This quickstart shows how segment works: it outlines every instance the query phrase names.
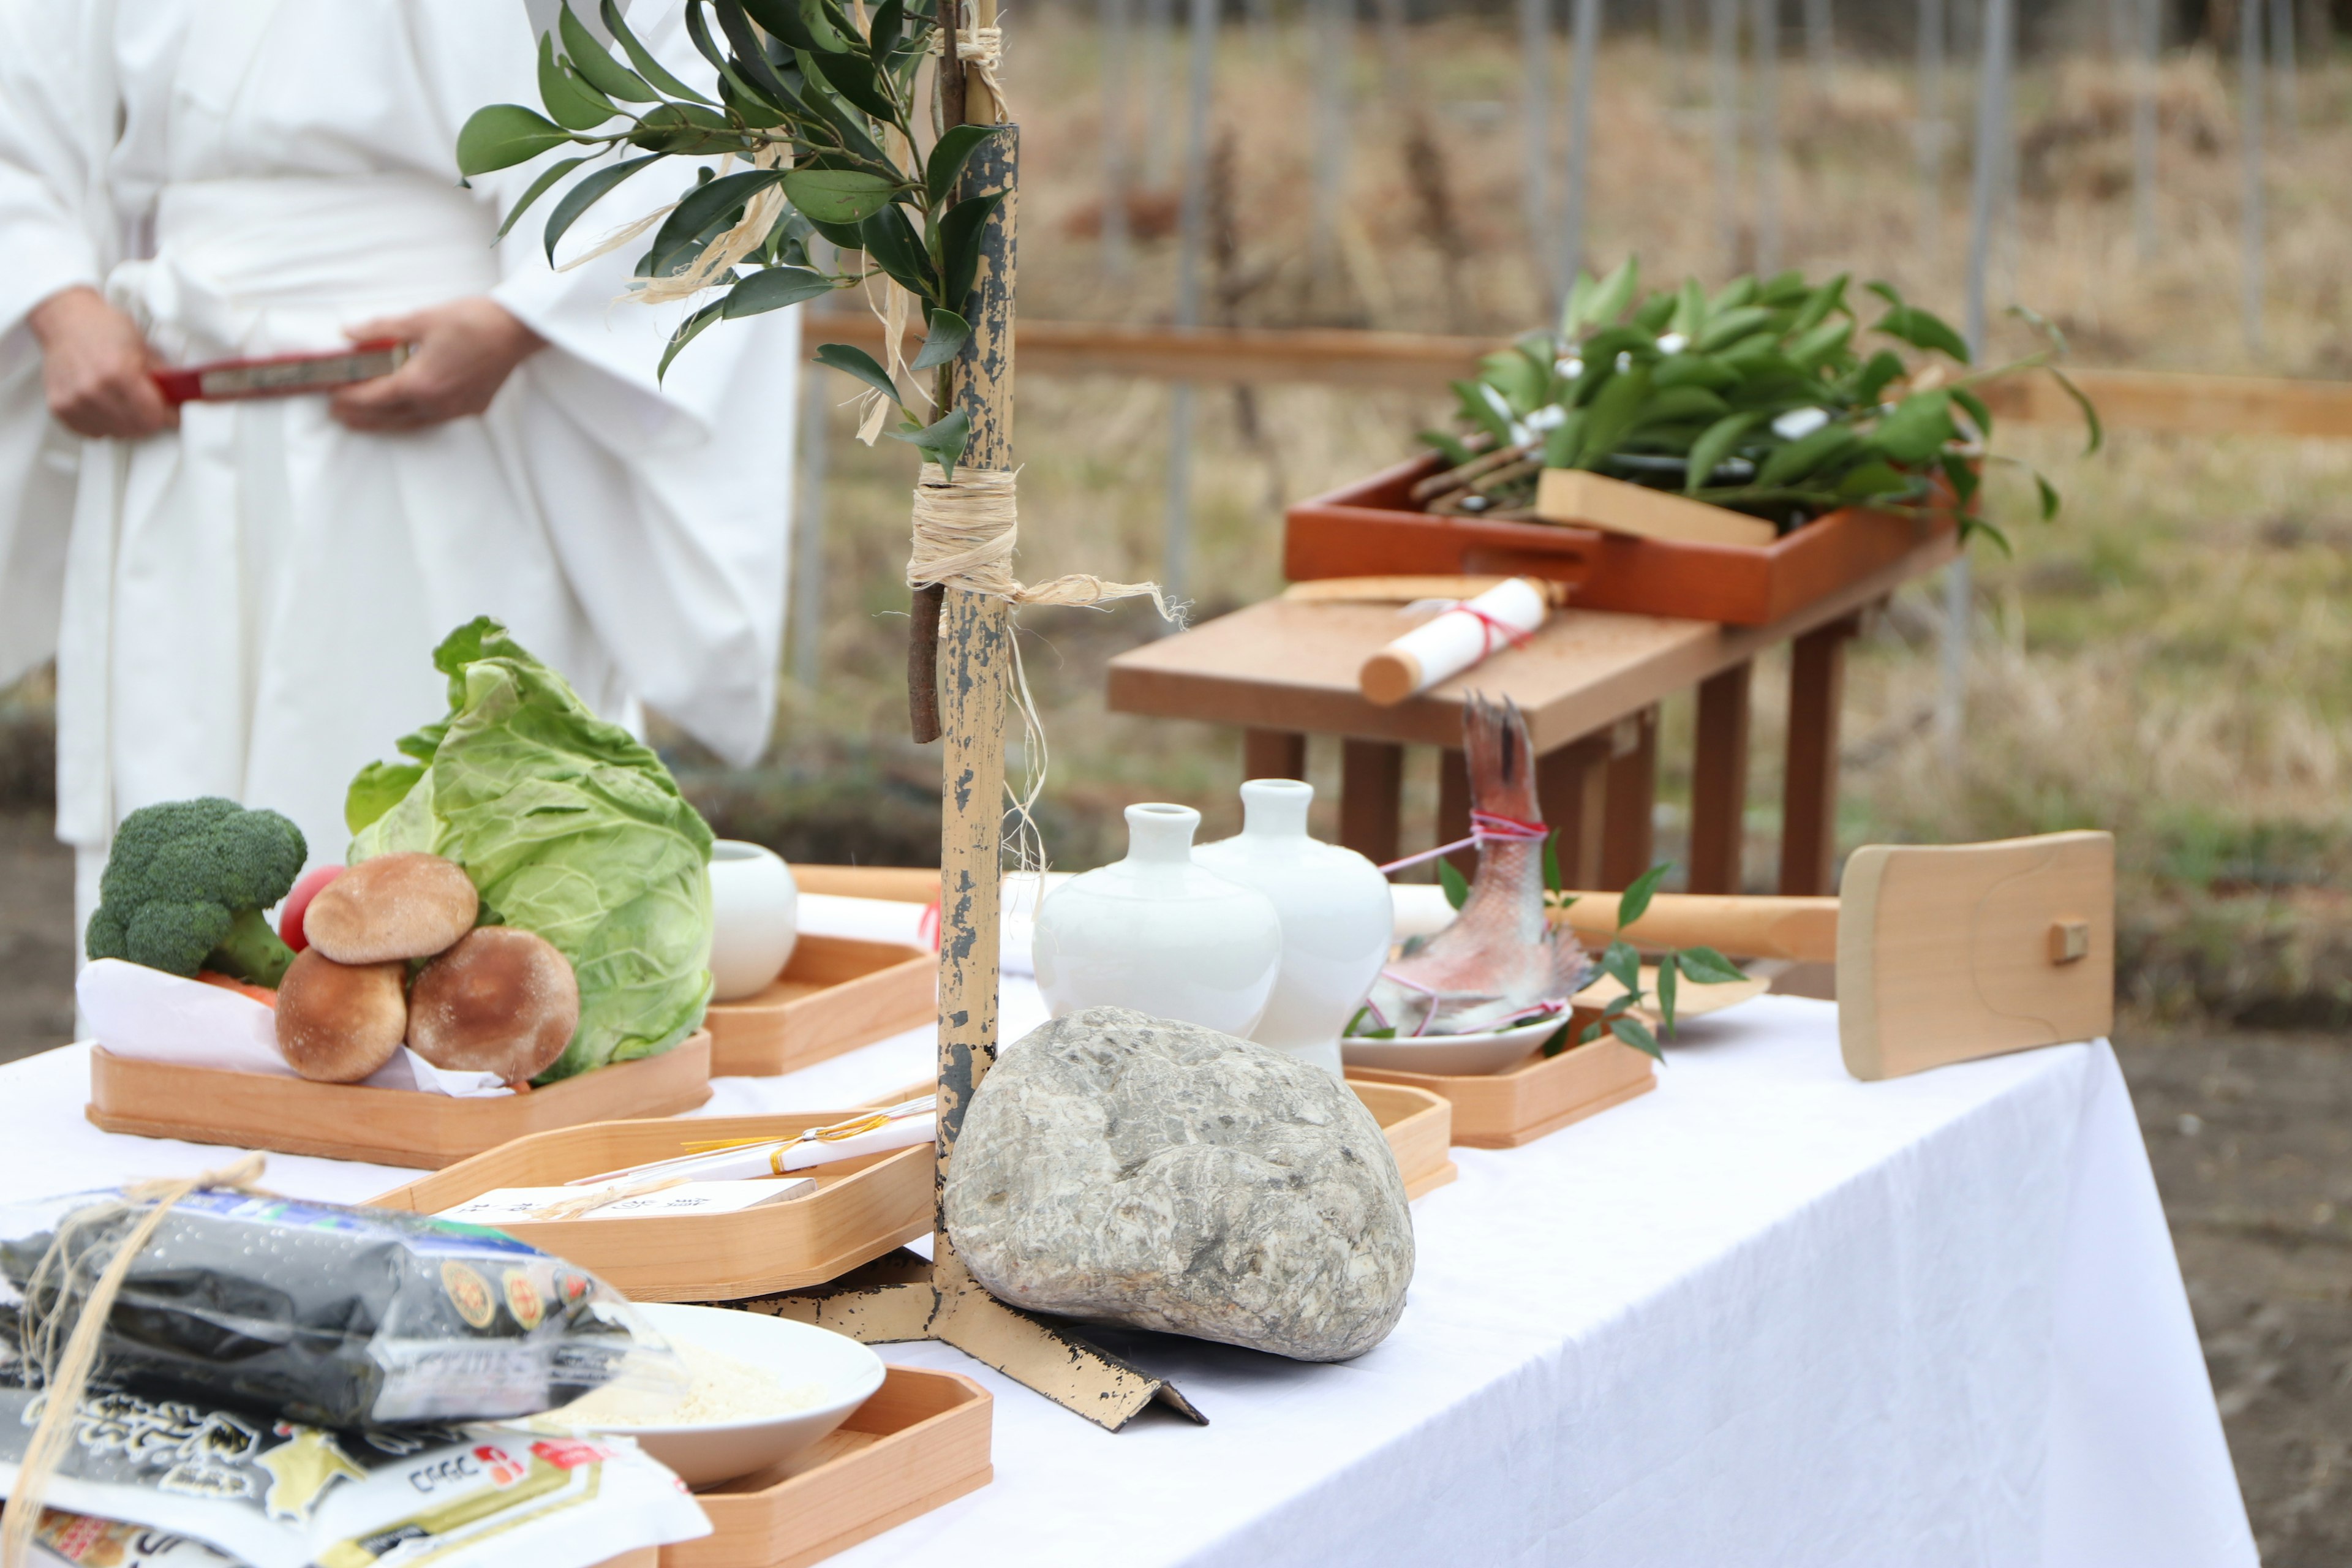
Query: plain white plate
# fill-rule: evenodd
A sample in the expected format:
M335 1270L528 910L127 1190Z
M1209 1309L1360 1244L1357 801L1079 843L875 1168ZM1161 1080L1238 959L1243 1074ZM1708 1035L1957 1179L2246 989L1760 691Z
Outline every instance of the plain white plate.
M1565 1016L1549 1023L1499 1032L1389 1039L1345 1037L1340 1041L1343 1061L1349 1066L1434 1075L1475 1076L1495 1073L1515 1066L1537 1050L1567 1020Z
M673 1343L689 1342L767 1370L785 1389L816 1384L825 1392L820 1404L791 1414L726 1423L687 1426L596 1426L593 1430L629 1436L692 1487L709 1486L780 1465L832 1432L882 1385L885 1365L874 1351L851 1338L811 1325L742 1310L677 1304L638 1303L634 1307L656 1331Z

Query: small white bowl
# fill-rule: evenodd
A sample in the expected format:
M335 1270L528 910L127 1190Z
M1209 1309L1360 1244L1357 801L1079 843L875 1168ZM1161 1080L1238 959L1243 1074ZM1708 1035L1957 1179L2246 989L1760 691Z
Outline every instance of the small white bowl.
M793 1413L734 1422L688 1426L595 1426L593 1430L627 1436L692 1487L707 1487L780 1465L831 1433L881 1386L885 1365L871 1349L850 1338L815 1326L748 1311L678 1304L637 1303L634 1310L671 1343L689 1342L767 1370L786 1389L817 1384L824 1392L820 1404Z
M714 931L710 961L715 1001L730 1002L756 995L778 977L791 958L797 938L797 886L785 862L760 844L723 839L715 842L709 871L713 900Z
M1450 1076L1483 1076L1513 1068L1541 1047L1553 1032L1569 1021L1566 1014L1548 1025L1538 1024L1507 1031L1380 1039L1349 1037L1339 1042L1346 1065L1396 1071Z

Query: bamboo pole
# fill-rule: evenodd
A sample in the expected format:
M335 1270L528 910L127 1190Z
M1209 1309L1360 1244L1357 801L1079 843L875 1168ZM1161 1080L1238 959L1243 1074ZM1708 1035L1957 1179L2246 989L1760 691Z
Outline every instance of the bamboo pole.
M1559 275L1572 279L1585 265L1586 233L1594 74L1601 33L1601 0L1574 0L1573 54L1570 109L1570 132Z

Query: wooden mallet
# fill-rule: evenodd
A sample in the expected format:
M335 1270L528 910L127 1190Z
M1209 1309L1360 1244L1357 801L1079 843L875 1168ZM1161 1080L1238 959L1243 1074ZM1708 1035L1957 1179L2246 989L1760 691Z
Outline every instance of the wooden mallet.
M2077 831L1979 844L1944 846L1866 846L1850 857L1835 899L1660 893L1631 928L1617 930L1615 893L1587 893L1553 917L1592 944L1622 938L1647 947L1711 946L1732 956L1835 963L1841 1046L1846 1066L1856 1078L1873 1081L1963 1060L2106 1035L2113 1023L2115 951L2114 840L2106 832Z

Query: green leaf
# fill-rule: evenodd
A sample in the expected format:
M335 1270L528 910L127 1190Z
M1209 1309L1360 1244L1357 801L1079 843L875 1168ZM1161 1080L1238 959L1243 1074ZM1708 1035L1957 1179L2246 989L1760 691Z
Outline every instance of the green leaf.
M829 53L841 53L850 50L854 46L849 36L837 26L821 0L798 0L799 14L803 26L818 49Z
M1556 894L1563 891L1558 848L1559 828L1548 830L1544 842L1543 861L1543 873L1547 890Z
M797 0L741 0L742 6L762 29L794 51L814 50L816 45L802 19Z
M1696 494L1707 485L1714 470L1731 452L1741 438L1772 416L1770 410L1759 409L1732 414L1710 426L1692 446L1686 468L1685 494Z
M1948 389L1953 402L1966 412L1976 427L1979 438L1990 438L1992 429L1992 416L1989 408L1976 394L1965 385L1954 384Z
M1922 464L1930 460L1958 435L1948 413L1949 390L1938 388L1908 395L1876 425L1871 435L1871 444L1898 463Z
M865 351L850 345L826 344L816 349L814 357L818 363L849 374L887 395L895 405L900 402L898 392L886 370Z
M1927 350L1943 353L1962 364L1969 363L1970 356L1965 341L1948 325L1928 311L1909 305L1899 305L1875 324L1875 331Z
M972 153L1002 127L963 124L950 128L940 135L929 154L924 170L925 183L930 204L935 210L946 207L963 169Z
M734 285L725 298L723 315L730 320L786 307L831 292L835 286L831 279L812 270L780 265L754 272Z
M662 224L652 245L653 276L663 276L674 270L685 258L695 241L761 192L782 182L782 170L754 169L715 178L700 184L682 198Z
M589 161L593 154L584 154L558 161L541 174L510 209L498 229L494 241L502 240L519 218L546 191L570 173Z
M565 58L586 83L610 99L638 103L657 101L659 95L635 73L618 64L573 14L568 0L559 13L558 30Z
M1848 500L1859 501L1899 495L1910 491L1918 482L1912 477L1881 459L1863 464L1842 476L1835 484L1838 494Z
M1549 468L1566 468L1574 467L1588 417L1588 410L1581 408L1566 410L1560 422L1550 427L1544 435L1542 458L1544 465Z
M1676 299L1673 293L1660 293L1646 300L1634 309L1632 323L1654 337L1663 332L1675 308Z
M2039 498L2041 520L2044 521L2053 520L2061 510L2062 502L2060 495L2049 479L2036 470L2032 476ZM2006 541L2004 540L2004 551L2006 553Z
M745 150L745 139L721 112L695 104L666 103L648 110L625 136L629 143L651 152L672 155L704 156Z
M811 53L803 57L815 72L848 103L885 123L894 123L899 116L898 107L877 83L871 60L860 51L851 50L835 53Z
M1613 453L1638 419L1650 389L1652 371L1648 364L1636 364L1632 370L1619 373L1596 395L1587 412L1589 416L1573 466L1583 468L1595 468L1603 458Z
M1632 256L1597 284L1588 277L1580 277L1564 309L1560 336L1572 344L1589 329L1614 323L1631 303L1638 283L1638 258Z
M730 50L719 63L722 79L739 91L782 109L793 103L794 97L770 60L756 32L739 0L711 0ZM695 0L689 10L699 13L700 0Z
M1850 274L1841 273L1812 289L1798 310L1788 329L1790 335L1801 337L1827 321L1832 312L1843 307L1844 292L1850 279Z
M1503 411L1488 402L1481 383L1455 380L1447 384L1455 395L1463 421L1489 436L1497 446L1509 446L1513 439L1509 423Z
M1658 966L1657 1001L1659 1014L1668 1037L1674 1037L1675 1026L1675 1011L1678 988L1677 954L1670 950L1661 955Z
M2084 455L2095 454L2103 444L2104 435L2102 423L2095 406L2084 393L2062 371L2053 365L2043 367L2079 408L2086 424L2088 434Z
M1447 859L1442 858L1437 861L1437 877L1449 905L1458 911L1468 897L1469 884L1461 872Z
M1759 488L1771 488L1809 477L1818 469L1862 446L1862 438L1848 426L1832 423L1770 451L1753 482Z
M1961 453L1948 451L1940 457L1940 466L1952 488L1960 509L1965 511L1975 498L1980 484L1979 477L1974 466Z
M457 140L456 155L461 174L470 177L520 163L572 139L566 132L532 110L510 103L485 107L468 117Z
M1735 984L1748 978L1717 950L1706 946L1693 946L1678 950L1680 969L1691 983L1697 984Z
M1706 331L1691 346L1699 353L1709 353L1725 348L1761 329L1771 319L1772 311L1761 306L1748 305L1719 312L1711 318Z
M1663 1056L1655 1037L1648 1027L1638 1019L1629 1016L1610 1020L1609 1030L1617 1039L1662 1062Z
M1707 314L1710 321L1728 310L1748 306L1757 298L1758 279L1751 274L1733 279L1708 301Z
M1619 1016L1637 1005L1643 999L1640 991L1627 991L1611 999L1601 1009L1601 1017L1605 1020Z
M961 458L969 441L971 422L968 412L959 406L930 426L916 431L888 431L892 438L907 442L941 467L946 478L952 481L955 464Z
M1515 348L1486 354L1481 358L1481 380L1500 394L1514 414L1524 418L1546 401L1550 378L1549 366L1538 366L1522 352Z
M904 0L883 0L874 10L868 31L868 48L877 60L884 58L898 47L904 22Z
M558 60L551 34L541 34L539 41L538 85L544 107L555 122L571 130L583 132L594 130L620 113L615 106Z
M1621 931L1639 921L1646 911L1658 887L1671 868L1670 863L1661 862L1654 865L1634 880L1621 897L1616 920L1617 928Z
M1540 1048L1541 1055L1548 1058L1559 1055L1569 1047L1569 1037L1573 1026L1573 1023L1563 1023L1549 1036Z
M668 366L683 348L722 314L724 300L703 306L686 318L666 346L658 363L656 374L657 384L663 377Z
M1603 1026L1596 1022L1586 1026L1580 1033L1578 1038L1578 1044L1590 1044L1600 1037L1602 1031Z
M1661 391L1685 386L1698 386L1720 395L1738 385L1741 380L1739 373L1717 358L1686 351L1661 360L1654 371L1653 386Z
M661 154L647 154L606 166L583 177L560 199L544 226L543 240L548 258L551 264L558 241L588 208L636 171L657 160Z
M912 363L915 371L928 370L949 362L960 353L971 337L971 328L962 317L950 311L934 309L929 316L929 332L919 352Z
M1821 323L1798 338L1785 351L1787 359L1807 371L1816 370L1844 350L1850 341L1853 329L1853 322L1841 320Z
M1761 284L1758 296L1759 301L1767 305L1784 308L1797 303L1807 296L1808 290L1801 272L1793 268L1781 271Z
M1425 429L1417 433L1417 438L1438 452L1448 469L1461 467L1471 461L1474 455L1464 442L1447 431Z
M1851 385L1852 401L1859 406L1875 404L1886 386L1903 375L1906 368L1901 358L1892 351L1881 349L1855 374Z
M1654 379L1654 393L1638 412L1637 428L1703 419L1712 422L1728 412L1728 405L1715 393L1702 386L1685 385L1655 390Z
M961 201L939 221L938 235L945 288L940 302L961 314L970 315L965 308L977 280L983 237L987 221L1005 195L1002 190Z
M1603 972L1618 981L1627 993L1638 994L1640 988L1640 965L1638 952L1629 942L1620 940L1612 942L1600 960Z
M1703 289L1696 278L1686 278L1677 294L1676 307L1669 323L1669 331L1684 335L1686 339L1696 340L1707 319L1707 301Z
M919 300L936 301L941 299L940 280L925 248L902 207L887 205L866 219L858 227L867 257Z
M625 53L637 74L658 91L671 97L709 106L713 100L683 83L665 68L627 27L616 0L601 0L600 12L607 27Z
M784 173L784 189L793 206L819 224L857 225L889 205L897 187L877 175L858 172L814 168L796 168Z
M426 769L422 763L391 763L374 761L364 765L353 778L347 793L343 814L348 829L356 836L395 806L424 776Z

